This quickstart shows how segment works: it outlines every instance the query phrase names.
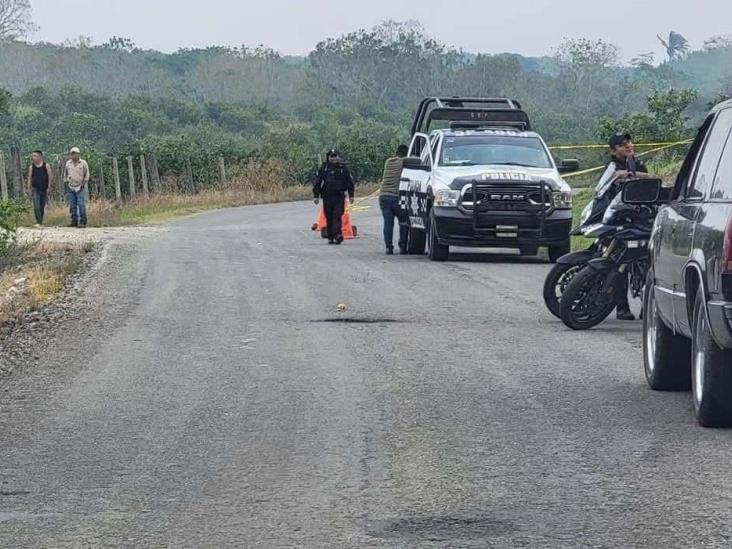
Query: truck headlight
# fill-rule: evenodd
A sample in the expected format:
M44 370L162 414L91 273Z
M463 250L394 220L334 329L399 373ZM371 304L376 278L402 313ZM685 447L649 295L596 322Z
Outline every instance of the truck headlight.
M552 193L553 195L553 199L554 207L558 209L567 209L572 208L573 202L573 196L571 191L556 191Z
M439 207L457 207L459 202L460 196L460 191L444 189L435 191L434 200L434 206Z

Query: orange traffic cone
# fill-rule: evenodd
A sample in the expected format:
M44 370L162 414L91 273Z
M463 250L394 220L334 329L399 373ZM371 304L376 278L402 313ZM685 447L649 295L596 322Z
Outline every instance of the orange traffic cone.
M348 200L346 200L344 213L342 217L342 234L344 238L348 239L352 239L357 238L357 230L356 226L352 224L351 215L349 209L349 205Z
M357 227L352 222L350 213L348 210L348 201L346 200L344 213L342 216L342 234L345 239L353 239L358 237ZM310 229L313 231L321 231L321 238L327 238L327 222L324 210L324 208L321 208L317 219Z

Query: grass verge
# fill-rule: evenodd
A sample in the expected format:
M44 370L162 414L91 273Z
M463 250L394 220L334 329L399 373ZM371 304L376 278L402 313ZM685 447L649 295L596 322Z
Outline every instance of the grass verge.
M94 199L89 202L87 215L89 226L104 227L161 223L177 217L223 208L306 200L312 198L312 190L311 186L295 185L274 185L266 189L262 189L237 185L233 185L223 188L206 190L193 194L153 194L148 197L139 195L135 198L118 204L107 199ZM65 203L55 201L47 208L45 224L49 226L63 226L69 222L69 214ZM376 185L360 185L357 189L356 199L363 198L378 188ZM31 226L34 222L29 213L22 221L22 225Z
M93 250L94 246L88 243L83 245L63 243L38 242L15 248L12 254L3 256L0 265L0 331L26 314L40 309L59 295L69 280L81 267L84 256Z

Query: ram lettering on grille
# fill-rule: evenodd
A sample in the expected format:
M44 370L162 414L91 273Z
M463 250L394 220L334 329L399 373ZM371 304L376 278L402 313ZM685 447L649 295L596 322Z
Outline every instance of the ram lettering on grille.
M511 195L493 194L489 196L491 201L525 201L527 196L523 195Z

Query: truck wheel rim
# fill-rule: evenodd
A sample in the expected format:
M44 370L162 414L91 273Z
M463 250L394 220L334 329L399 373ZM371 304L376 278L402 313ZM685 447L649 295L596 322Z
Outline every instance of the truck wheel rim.
M706 332L706 321L703 310L700 310L696 320L693 341L694 354L693 375L693 385L695 401L698 407L701 405L703 397L705 361L705 354L703 348L703 343Z
M654 289L652 287L649 291L649 301L646 313L646 343L647 365L650 372L655 371L655 363L657 340L658 331L657 322L657 315L655 295Z

